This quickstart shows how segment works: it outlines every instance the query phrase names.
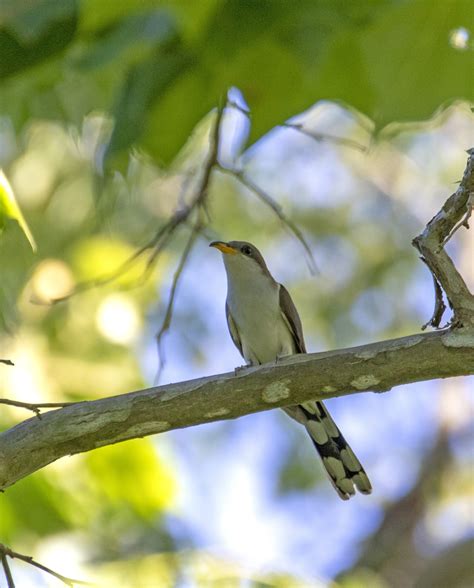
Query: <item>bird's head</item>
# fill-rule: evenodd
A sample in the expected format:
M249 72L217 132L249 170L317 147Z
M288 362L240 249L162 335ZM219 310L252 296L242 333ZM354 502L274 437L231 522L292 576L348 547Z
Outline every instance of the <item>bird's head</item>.
M227 242L221 241L213 241L209 246L218 249L223 254L223 258L226 269L228 275L233 277L240 276L250 276L254 274L264 274L271 277L263 257L257 248L250 243L243 241L231 241Z

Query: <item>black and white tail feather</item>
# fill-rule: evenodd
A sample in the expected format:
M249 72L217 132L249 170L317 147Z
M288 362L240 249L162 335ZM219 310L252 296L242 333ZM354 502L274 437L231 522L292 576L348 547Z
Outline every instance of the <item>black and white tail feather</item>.
M301 405L288 407L284 409L287 414L305 426L321 459L331 481L338 494L343 500L347 500L355 494L356 489L363 494L370 494L372 489L369 479L363 467L332 418L324 405L322 401L310 401ZM301 321L290 295L284 286L280 285L280 305L283 317L294 338L295 352L300 353L306 353Z
M318 401L313 401L285 409L287 414L305 426L322 461L330 480L341 499L347 500L355 494L356 489L363 494L370 494L372 489L370 482L360 462L347 442L322 402Z

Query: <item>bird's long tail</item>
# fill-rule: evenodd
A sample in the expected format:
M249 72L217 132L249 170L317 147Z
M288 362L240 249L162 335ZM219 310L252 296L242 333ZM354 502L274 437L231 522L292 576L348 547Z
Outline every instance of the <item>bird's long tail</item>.
M322 460L323 464L334 487L343 500L347 500L354 495L356 489L365 494L369 494L372 489L370 482L361 464L330 415L323 403L319 401L313 401L285 409L289 415L305 426Z

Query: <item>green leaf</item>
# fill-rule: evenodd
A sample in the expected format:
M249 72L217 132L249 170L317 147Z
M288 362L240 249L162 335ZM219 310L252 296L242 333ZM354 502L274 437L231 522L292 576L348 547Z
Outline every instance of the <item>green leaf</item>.
M330 39L339 31L362 26L371 21L390 0L373 0L356 9L348 10L345 2L337 0L331 3L302 0L299 10L295 10L294 4L282 1L256 0L252 2L229 0L218 5L212 18L207 17L208 24L197 41L193 60L173 76L163 78L159 93L149 92L150 99L141 102L138 108L133 140L148 149L157 160L167 163L176 155L197 123L217 104L231 86L237 86L248 100L253 116L251 139L255 140L276 125L312 105L318 99L312 89L318 79L312 72L315 62ZM117 125L126 128L128 119L120 120L121 109L116 109ZM125 92L122 96L125 104L129 104L133 97L133 92ZM146 69L140 77L145 80L150 75ZM121 148L127 147L125 140Z
M38 0L31 2L24 0L2 0L0 18L0 78L4 78L42 61L63 50L73 39L77 26L77 0Z
M213 15L217 6L222 3L222 0L201 0L197 1L181 0L120 0L120 2L112 2L92 0L82 0L80 4L80 15L79 30L88 34L99 32L115 26L117 22L138 17L145 12L155 10L165 10L174 15L179 22L181 33L185 39L196 39L200 37L208 22Z
M190 56L177 39L169 43L164 47L158 47L147 59L132 67L128 74L113 112L115 119L115 125L106 154L107 159L116 153L128 147L142 136L147 124L148 113L152 103L159 100L173 82L190 64Z
M192 3L187 0L173 0L157 3L151 0L123 0L117 4L84 0L81 7L79 31L68 58L62 62L50 60L44 64L57 66L31 82L31 73L9 108L21 122L31 113L67 119L73 103L76 122L93 109L109 108L116 122L107 155L117 161L133 146L144 147L159 163L168 163L175 157L199 121L216 105L231 86L240 88L252 112L251 143L257 140L269 130L324 99L344 102L374 120L378 130L395 121L416 121L429 119L434 111L456 99L474 100L472 77L474 53L469 45L465 50L450 45L451 33L461 27L474 31L472 0L452 0L448 2L379 0L349 3L345 0L301 0L297 4L283 0L204 0ZM67 22L73 22L75 1L68 0L61 3L42 0L33 5L8 0L0 31L1 75L8 75L49 56L48 41L54 30L59 36L51 50L66 46Z
M86 70L99 68L117 59L126 59L131 61L131 53L145 58L149 49L168 40L176 31L175 23L168 11L156 10L131 16L115 23L106 31L101 31L96 40L84 53L74 60L75 67Z
M474 100L473 72L474 68L474 51L454 49L449 42L451 31L461 26L474 29L474 12L472 3L468 0L453 0L434 4L429 0L419 0L415 2L398 4L385 10L376 21L363 29L342 33L329 45L325 59L321 62L314 91L319 98L344 101L370 117L379 129L395 121L419 121L429 119L437 109L457 99Z
M217 5L217 9L196 43L193 58L187 57L184 43L175 46L177 60L173 75L162 74L161 69L168 69L167 62L145 63L142 70L138 67L131 73L133 81L122 95L123 108L114 109L118 126L126 129L130 124L128 116L122 120L121 115L129 106L138 88L150 86L146 100L141 100L137 107L134 128L127 130L127 138L140 141L159 161L167 163L175 156L199 121L216 105L231 86L238 86L248 98L253 99L252 108L256 108L255 119L255 133L264 132L274 125L275 121L293 115L296 108L309 106L300 93L292 93L290 98L285 90L288 86L297 87L304 82L304 65L295 53L277 38L277 31L283 27L291 9L286 2L270 2L266 0L257 0L251 3L233 0ZM150 88L155 77L160 91ZM304 6L310 8L312 3L306 0ZM128 146L124 140L120 148Z
M120 2L114 2L91 0L82 0L80 4L80 30L89 33L104 29L112 25L118 21L140 12L157 8L157 0L120 0Z
M20 226L34 251L36 251L36 244L33 236L25 220L16 200L12 189L3 171L0 168L0 230L4 229L6 218L10 218L16 220Z
M467 0L457 0L435 4L427 0L408 3L378 0L350 5L341 1L328 2L303 1L298 11L292 3L260 0L251 3L238 0L230 0L221 4L202 35L193 65L167 81L167 87L148 102L147 124L142 126L143 134L135 137L160 161L168 162L175 156L197 123L220 99L230 86L236 86L243 92L252 112L250 142L254 142L276 125L312 106L318 100L327 99L345 102L373 119L379 129L394 121L414 121L428 119L437 108L456 98L473 99L473 52L455 50L449 43L450 31L462 25L470 29L473 13Z

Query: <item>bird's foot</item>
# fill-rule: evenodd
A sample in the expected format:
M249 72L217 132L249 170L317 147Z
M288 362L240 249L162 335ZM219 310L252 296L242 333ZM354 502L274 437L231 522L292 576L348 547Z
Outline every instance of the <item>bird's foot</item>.
M237 375L247 370L252 366L248 364L241 366L236 366L238 367L234 368L234 375Z
M277 365L283 360L289 357L289 354L280 354L282 355L277 355L274 361L274 364Z

